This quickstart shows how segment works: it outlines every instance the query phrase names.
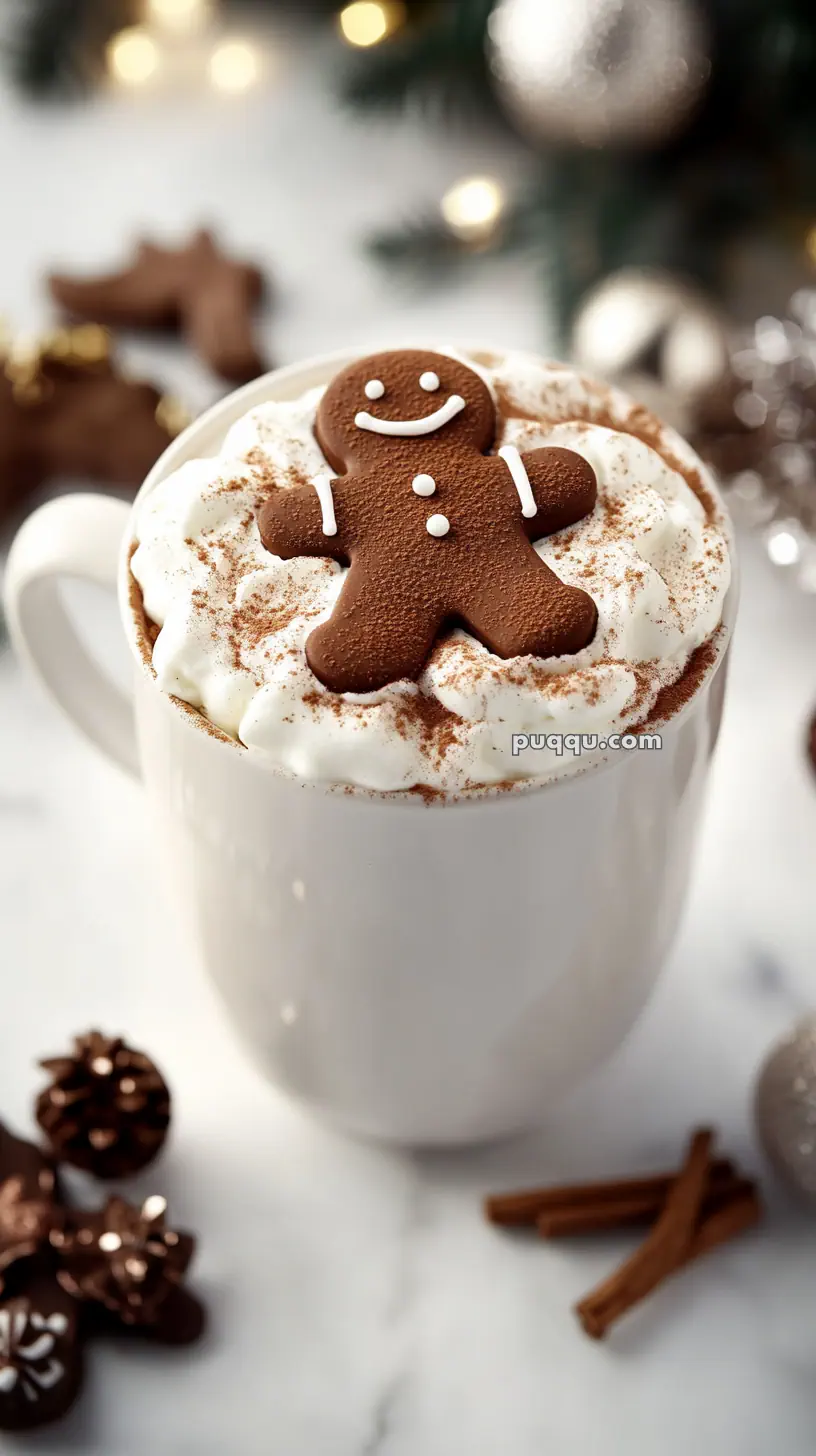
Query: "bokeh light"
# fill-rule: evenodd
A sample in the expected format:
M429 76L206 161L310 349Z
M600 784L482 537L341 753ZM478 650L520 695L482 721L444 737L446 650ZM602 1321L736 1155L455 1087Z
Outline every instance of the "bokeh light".
M448 226L456 235L469 240L487 239L493 232L505 205L505 192L497 180L487 176L475 176L462 180L449 189L442 198L441 208L444 219Z
M151 22L170 31L182 34L195 31L204 25L212 13L212 0L146 0L146 18Z
M359 47L369 47L377 44L392 34L405 23L407 9L401 0L355 0L340 12L338 19L341 34L349 44Z
M801 554L800 544L796 536L790 529L783 528L774 531L768 538L767 547L768 554L773 564L780 566L791 566L797 563Z
M133 26L120 31L111 39L106 52L109 71L117 81L124 85L136 87L146 84L153 78L159 68L160 60L159 48L152 36L141 26Z
M257 50L245 40L231 40L222 42L213 52L209 64L209 74L211 82L216 89L225 93L236 94L245 92L257 83L260 75L260 63Z

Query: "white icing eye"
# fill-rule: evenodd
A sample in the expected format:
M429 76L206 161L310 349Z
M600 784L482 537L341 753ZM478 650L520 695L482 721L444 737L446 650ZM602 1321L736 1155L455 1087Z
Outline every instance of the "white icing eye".
M385 387L382 381L374 379L368 382L365 386L365 393L367 398L372 401L378 400L384 396L385 392Z
M421 388L427 392L436 392L440 387L440 380L438 375L432 371L427 371L421 375L419 382Z
M436 483L433 477L428 474L420 474L415 477L412 483L412 489L418 496L425 497L430 497L436 492Z

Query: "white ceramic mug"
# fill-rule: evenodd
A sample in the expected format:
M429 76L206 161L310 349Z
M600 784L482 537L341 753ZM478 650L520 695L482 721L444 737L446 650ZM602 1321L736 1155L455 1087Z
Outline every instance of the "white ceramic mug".
M680 913L708 763L718 733L725 681L725 651L686 707L663 730L663 750L626 752L561 782L469 801L426 805L414 797L337 794L272 772L256 755L205 732L202 723L160 691L143 657L129 590L133 516L122 503L98 496L74 496L47 503L24 524L12 548L7 575L8 615L15 643L68 714L102 750L142 777L154 811L164 880L191 927L200 955L249 1046L273 1081L350 1131L418 1145L464 1143L524 1129L545 1119L553 1100L604 1059L629 1031L651 990ZM145 482L140 498L186 460L217 452L230 425L265 398L292 398L331 377L351 359L345 354L274 372L221 402L173 443ZM127 702L85 653L63 608L57 582L68 574L119 588L122 622L136 665L134 703ZM724 624L731 629L737 599L732 585Z

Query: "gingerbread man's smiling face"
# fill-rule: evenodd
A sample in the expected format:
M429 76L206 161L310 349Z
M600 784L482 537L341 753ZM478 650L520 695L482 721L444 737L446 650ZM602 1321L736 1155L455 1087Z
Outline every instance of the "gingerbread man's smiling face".
M342 473L393 466L396 454L407 457L432 451L468 448L484 453L492 447L496 429L495 405L486 383L472 370L456 359L426 351L406 350L371 356L349 367L332 382L319 405L316 427L317 440L332 468Z

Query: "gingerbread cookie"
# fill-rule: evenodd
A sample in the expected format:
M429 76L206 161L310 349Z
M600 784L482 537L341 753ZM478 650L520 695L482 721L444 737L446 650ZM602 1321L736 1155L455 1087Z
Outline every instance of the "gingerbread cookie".
M535 552L532 542L576 523L593 509L597 490L594 472L582 455L555 446L524 453L508 446L492 456L497 414L488 386L473 370L452 357L408 349L369 357L347 368L329 386L319 406L315 435L332 469L305 487L275 491L260 510L259 527L265 548L279 557L327 556L351 567L331 617L307 639L306 654L311 670L331 691L366 693L421 673L441 629L459 623L499 658L576 654L592 640L597 622L596 605L584 591L563 584Z
M202 229L183 248L166 250L146 241L139 245L134 263L117 274L86 280L54 273L48 280L53 299L72 316L117 326L126 325L147 329L181 327L193 349L227 380L245 382L264 372L266 365L253 338L253 312L264 291L264 279L258 267L231 259L222 251L211 233Z

